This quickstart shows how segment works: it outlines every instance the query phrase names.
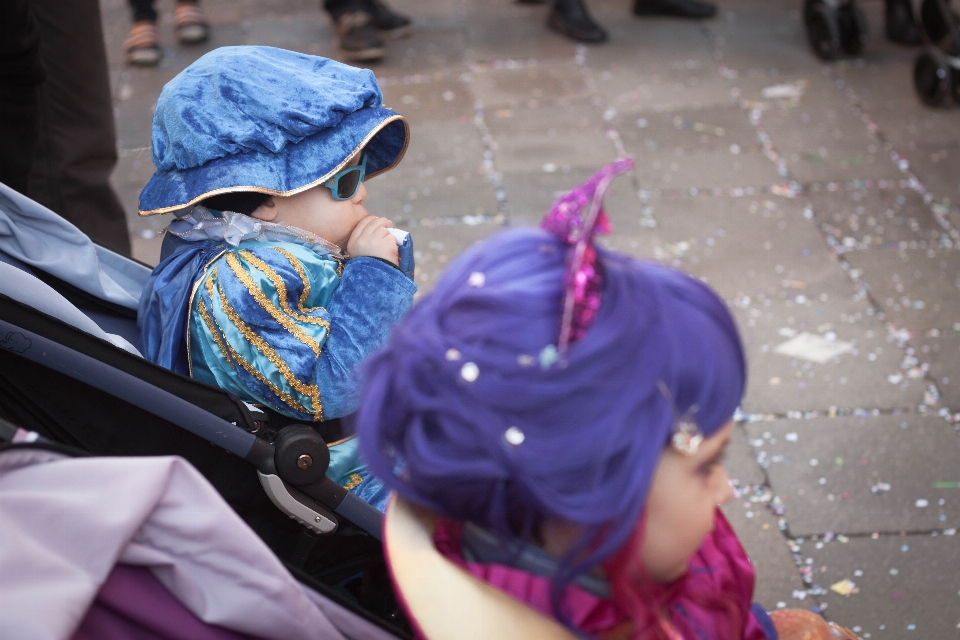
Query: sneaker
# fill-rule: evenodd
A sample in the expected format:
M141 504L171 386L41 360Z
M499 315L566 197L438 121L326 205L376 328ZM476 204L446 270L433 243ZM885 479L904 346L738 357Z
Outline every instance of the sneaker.
M343 56L350 60L361 61L377 60L383 57L385 52L383 39L374 23L372 14L364 11L356 11L343 14L334 20L338 35L339 47Z
M177 38L181 44L195 44L206 41L209 36L209 26L204 12L197 4L190 2L179 2L176 7L174 15L174 21Z
M128 64L140 66L156 66L162 58L162 51L159 46L156 24L151 21L141 21L134 23L124 45L125 57Z
M384 3L379 0L370 0L372 18L374 24L383 36L390 39L402 38L408 36L412 31L411 20L407 17L394 12Z

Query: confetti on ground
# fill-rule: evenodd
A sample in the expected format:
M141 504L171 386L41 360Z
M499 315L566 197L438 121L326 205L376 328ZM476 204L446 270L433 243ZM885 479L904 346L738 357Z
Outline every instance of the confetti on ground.
M848 596L859 591L854 582L846 578L830 586L830 591L831 590L841 595Z

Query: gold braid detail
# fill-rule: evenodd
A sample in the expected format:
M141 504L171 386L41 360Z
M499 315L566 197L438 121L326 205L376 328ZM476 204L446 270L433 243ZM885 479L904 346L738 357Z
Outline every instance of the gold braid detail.
M288 366L276 352L268 344L263 338L247 326L228 302L222 288L218 282L221 303L228 318L250 343L254 345L277 369L291 386L295 390L299 393L310 398L314 408L313 415L315 421L323 421L323 410L317 385L307 385L300 381L291 371Z
M320 357L321 349L320 344L296 325L297 324L270 302L250 276L243 268L235 254L227 252L226 259L228 265L250 294L262 308L292 335L311 348L316 356ZM278 291L281 299L285 305L285 287L283 291Z
M347 484L342 487L349 491L361 485L364 479L357 473L351 473L349 476L349 480Z
M266 386L278 397L293 410L308 414L313 413L270 381L258 370L248 362L227 343L222 340L221 336L222 330L217 322L208 312L202 298L198 302L198 309L208 331L211 335L227 361L234 361L250 374ZM212 278L208 278L206 284L207 292L214 301ZM213 277L217 277L217 271L214 267Z
M310 294L311 290L310 285L302 266L299 260L288 251L281 247L273 247L274 250L282 254L288 260L299 276L303 285L303 289L298 302L298 308L304 313L313 311L322 307L305 308L305 303Z
M291 309L287 300L287 290L283 279L272 268L249 251L244 250L239 252L241 256L266 275L277 290L281 306L285 312L294 318L303 322L324 326L329 334L330 326L325 319L302 315ZM305 309L303 305L306 298L310 292L310 287L302 267L291 254L280 248L274 248L285 255L302 280L304 288L298 303L298 307L303 314L321 309L324 307L317 307Z

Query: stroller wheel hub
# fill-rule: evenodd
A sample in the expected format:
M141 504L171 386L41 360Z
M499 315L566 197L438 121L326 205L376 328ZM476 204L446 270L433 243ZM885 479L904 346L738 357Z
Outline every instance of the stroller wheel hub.
M303 454L298 457L297 462L297 466L302 469L307 469L313 464L313 460L311 456L307 454Z

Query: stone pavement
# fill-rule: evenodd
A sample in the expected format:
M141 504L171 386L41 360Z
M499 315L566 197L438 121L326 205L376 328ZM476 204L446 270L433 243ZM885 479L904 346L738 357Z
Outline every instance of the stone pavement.
M797 0L723 0L719 18L701 23L629 17L629 0L589 0L596 18L610 29L611 41L599 47L578 47L544 29L546 8L496 0L390 0L417 21L413 37L390 44L388 59L374 67L389 105L410 118L413 142L400 168L372 182L369 208L415 234L420 290L428 290L446 264L465 247L505 226L536 223L556 196L624 152L637 159L633 174L614 183L606 203L616 228L606 245L688 270L717 288L733 308L747 343L751 377L728 466L740 495L726 510L759 568L757 599L769 609L785 606L811 607L871 639L960 639L960 436L960 166L960 110L932 111L919 106L910 82L914 53L875 37L860 59L826 66L813 59L805 43ZM155 263L164 217L136 219L136 195L153 170L148 151L152 107L162 84L213 46L263 43L335 57L331 30L313 0L205 0L214 28L212 42L192 49L174 44L171 0L160 0L165 61L158 69L128 69L122 65L121 44L129 24L123 0L102 0L115 95L120 159L114 178L128 212L137 258ZM882 34L882 2L863 3L874 34Z

